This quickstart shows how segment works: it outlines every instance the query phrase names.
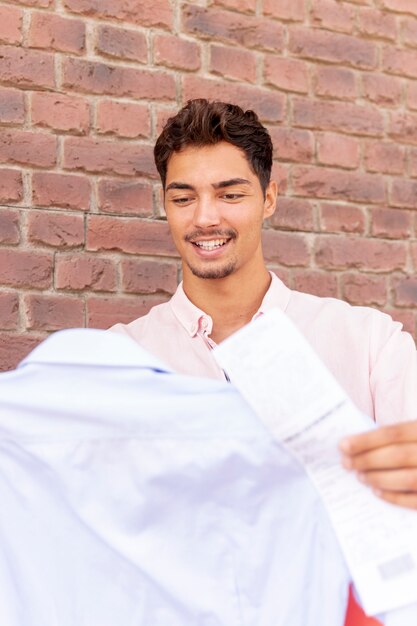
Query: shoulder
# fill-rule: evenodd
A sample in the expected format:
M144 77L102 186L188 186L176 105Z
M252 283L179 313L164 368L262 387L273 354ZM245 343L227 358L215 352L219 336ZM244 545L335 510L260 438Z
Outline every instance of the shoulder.
M127 324L118 323L108 329L109 331L127 335L139 342L142 342L144 338L155 332L161 332L162 328L167 328L175 326L175 319L172 312L170 301L152 307L147 314L138 318Z
M291 296L287 309L289 315L300 329L315 340L325 341L336 346L344 347L353 355L355 350L368 353L371 367L376 362L381 352L387 344L392 343L410 348L415 350L415 344L411 335L404 331L401 323L393 320L390 315L373 308L364 306L354 306L344 301L328 297L320 297L299 292L292 291Z

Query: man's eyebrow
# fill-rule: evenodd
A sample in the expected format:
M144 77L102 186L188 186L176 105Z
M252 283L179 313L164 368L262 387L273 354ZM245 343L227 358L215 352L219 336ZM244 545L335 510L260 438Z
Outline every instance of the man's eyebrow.
M242 184L246 184L251 185L251 183L249 180L241 178L233 178L228 180L220 181L211 185L216 189L220 189L236 185Z
M249 180L242 178L234 178L225 180L214 183L212 185L214 189L221 189L241 184L246 184L251 185L251 182ZM165 191L173 189L184 190L188 190L195 191L195 187L187 183L178 181L173 181L166 187Z
M187 190L195 190L195 188L191 185L190 184L181 182L173 181L166 187L165 191L167 191L171 189L177 189L182 190L180 189Z

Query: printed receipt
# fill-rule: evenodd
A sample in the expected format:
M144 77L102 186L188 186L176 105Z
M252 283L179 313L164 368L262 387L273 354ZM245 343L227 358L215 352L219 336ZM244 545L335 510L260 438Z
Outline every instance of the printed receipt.
M378 498L352 474L341 467L338 443L343 436L375 428L374 423L357 409L305 339L285 314L275 309L247 326L215 348L214 357L275 438L279 440L302 463L324 502L342 549L363 608L368 615L382 614L417 602L417 512L390 505ZM414 626L417 622L398 619L395 623Z

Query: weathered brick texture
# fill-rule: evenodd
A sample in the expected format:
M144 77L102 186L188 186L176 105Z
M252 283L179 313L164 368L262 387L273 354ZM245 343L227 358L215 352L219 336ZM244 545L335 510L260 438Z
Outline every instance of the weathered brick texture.
M192 3L177 0L0 0L0 370L12 367L49 332L65 327L87 325L104 328L118 321L129 321L170 296L180 278L180 261L169 235L160 200L160 184L153 162L152 147L164 123L188 98L203 97L231 100L246 108L254 108L268 127L274 142L274 176L281 190L276 213L266 222L263 239L266 258L272 270L295 289L343 298L355 305L370 305L388 312L417 336L417 3L413 0L201 0Z

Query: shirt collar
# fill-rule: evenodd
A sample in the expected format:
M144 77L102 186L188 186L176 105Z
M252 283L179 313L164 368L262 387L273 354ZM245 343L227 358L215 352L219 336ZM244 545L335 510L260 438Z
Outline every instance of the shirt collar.
M57 332L50 336L38 346L20 363L19 367L35 363L42 364L81 365L117 367L138 367L163 372L170 372L171 370L155 357L144 349L132 339L120 334L101 330L89 329L71 329Z
M182 281L170 301L171 308L175 316L191 337L194 337L199 331L204 330L210 335L213 323L211 317L192 303L184 292ZM264 297L260 307L253 319L274 308L279 308L284 311L288 304L290 298L291 292L277 276L271 271L271 283Z

